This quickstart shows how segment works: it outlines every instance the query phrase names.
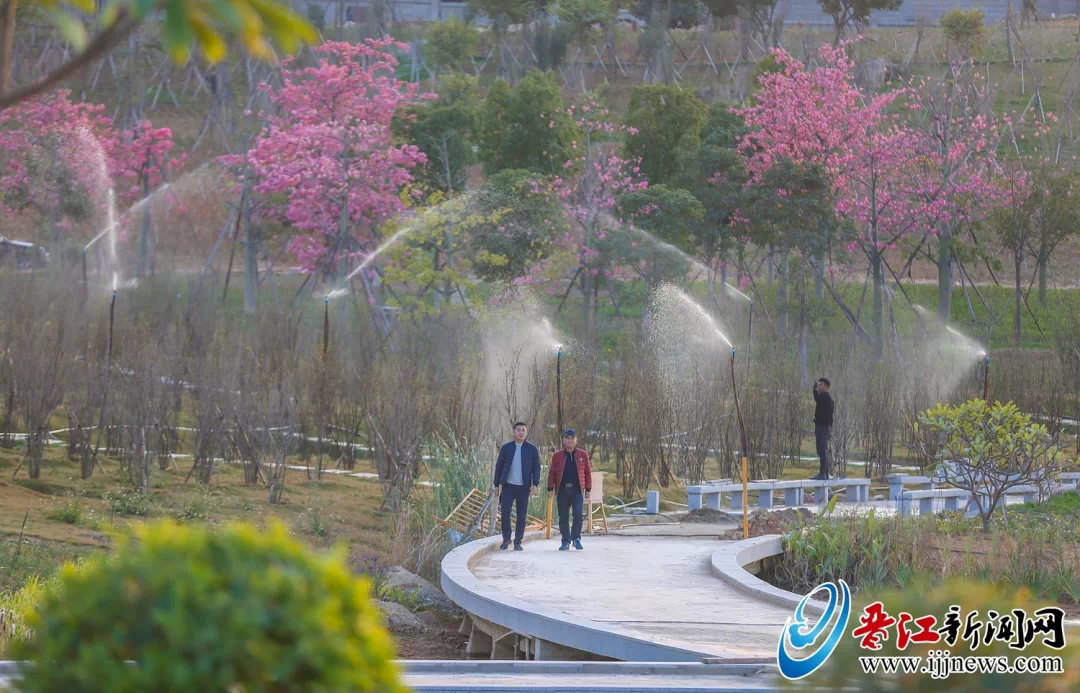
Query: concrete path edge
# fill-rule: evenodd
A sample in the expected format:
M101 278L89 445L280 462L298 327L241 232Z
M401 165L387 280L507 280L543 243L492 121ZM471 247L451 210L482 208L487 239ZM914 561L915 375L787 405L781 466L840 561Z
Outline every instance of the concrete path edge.
M442 561L440 584L447 596L467 612L515 632L572 648L623 661L654 662L700 662L704 656L690 644L668 639L652 639L619 627L584 619L569 620L568 614L509 595L485 584L472 573L470 566L484 553L498 549L502 537L497 536L471 541L452 550ZM543 531L526 533L525 542L543 538ZM734 652L730 658L747 660Z
M711 565L713 574L740 592L757 599L781 606L790 607L793 611L805 596L778 588L763 581L747 571L745 566L783 553L783 538L779 535L764 535L724 545L711 555ZM823 606L809 600L804 608L809 612L823 613Z

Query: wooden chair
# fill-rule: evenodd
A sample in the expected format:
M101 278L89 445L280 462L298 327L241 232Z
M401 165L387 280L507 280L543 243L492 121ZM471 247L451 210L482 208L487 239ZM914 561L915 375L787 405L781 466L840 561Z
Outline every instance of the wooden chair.
M606 510L603 501L603 481L604 473L594 471L592 474L592 488L587 505L586 519L588 524L588 534L594 534L594 526L598 523L595 514L598 509L604 534L608 533L608 528L606 516ZM598 508L594 507L596 505L600 506Z

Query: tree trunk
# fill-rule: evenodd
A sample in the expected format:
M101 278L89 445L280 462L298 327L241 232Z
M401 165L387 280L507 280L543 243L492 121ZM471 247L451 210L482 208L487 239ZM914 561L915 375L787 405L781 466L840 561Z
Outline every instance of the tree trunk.
M36 479L40 478L44 444L45 433L39 428L29 432L26 439L27 448L28 472L30 479Z
M1017 252L1014 258L1015 303L1013 331L1013 338L1014 346L1019 347L1021 342L1022 333L1021 324L1021 310L1023 302L1021 268L1023 257L1022 252Z
M1040 305L1045 305L1047 300L1048 257L1047 253L1040 252L1038 263L1038 270L1039 274L1038 279L1038 300Z
M938 284L938 318L940 322L946 323L950 320L951 312L952 288L952 270L951 231L939 233Z
M18 0L8 0L5 6L3 21L3 31L0 37L0 94L7 92L13 87L13 63L17 6Z
M871 314L872 318L872 337L873 359L880 362L883 358L884 336L883 311L883 276L881 255L875 244L871 256L871 266L873 281L873 302Z
M814 284L814 297L817 299L824 299L825 285L825 264L826 256L824 246L815 251Z
M592 303L594 295L593 286L595 281L588 268L584 268L581 274L580 286L583 296L583 325L584 333L587 344L593 344L595 335L594 314Z
M807 346L808 322L806 318L805 301L805 293L804 291L801 299L800 316L799 357L799 369L800 385L805 388L808 384L808 350Z
M143 176L143 190L141 206L141 228L139 246L139 260L137 273L137 277L141 279L145 277L148 262L151 227L150 210L150 205L147 201L150 196L149 175Z
M779 280L777 294L778 328L780 333L786 335L788 331L789 307L788 305L789 301L788 293L789 283L789 266L788 253L785 251L781 251L782 255L780 262Z
M258 266L256 242L251 221L250 209L245 203L245 208L241 211L245 217L244 256L244 278L245 310L247 314L254 315L257 309L256 300L256 295L258 275Z

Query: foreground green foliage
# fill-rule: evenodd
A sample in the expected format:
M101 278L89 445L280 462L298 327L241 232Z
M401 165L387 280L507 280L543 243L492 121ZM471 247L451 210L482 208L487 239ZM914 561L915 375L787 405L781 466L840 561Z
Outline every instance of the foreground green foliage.
M241 523L215 532L164 522L138 528L133 542L123 544L111 560L93 562L81 569L66 565L55 590L47 590L37 610L30 613L27 624L36 633L31 641L13 648L16 657L34 661L19 689L25 693L52 691L174 692L208 691L401 691L392 663L393 647L369 598L369 583L353 578L339 557L317 557L291 538L283 525L274 522L265 532Z

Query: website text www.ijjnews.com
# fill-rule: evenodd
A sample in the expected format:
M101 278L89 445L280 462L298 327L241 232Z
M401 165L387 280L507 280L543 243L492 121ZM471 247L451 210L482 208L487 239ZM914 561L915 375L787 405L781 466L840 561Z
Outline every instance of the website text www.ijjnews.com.
M954 674L1060 674L1064 672L1063 658L1059 656L1019 656L1011 658L1007 656L953 656L949 650L930 650L926 656L859 656L859 663L864 674L915 674L928 675L935 679L944 679Z

